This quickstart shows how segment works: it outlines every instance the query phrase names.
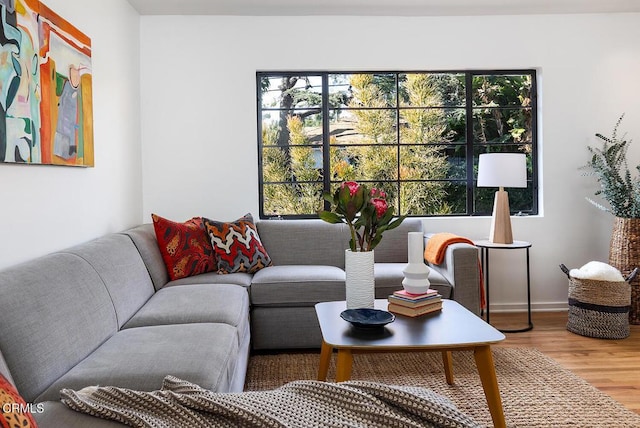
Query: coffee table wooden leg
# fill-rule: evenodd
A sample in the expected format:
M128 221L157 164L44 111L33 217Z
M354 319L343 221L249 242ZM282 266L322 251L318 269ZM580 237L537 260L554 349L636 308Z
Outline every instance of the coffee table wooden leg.
M336 367L336 382L340 382L349 380L351 375L352 363L352 352L348 349L339 349L338 351Z
M474 356L490 412L493 422L495 428L506 428L506 424L504 416L502 404L493 360L491 350L489 345L481 346L474 349Z
M451 351L443 351L442 354L446 380L449 385L453 385L454 381L453 374L453 367Z
M326 381L329 366L331 357L333 350L332 346L329 345L323 340L321 348L320 359L318 373L318 380L322 381Z

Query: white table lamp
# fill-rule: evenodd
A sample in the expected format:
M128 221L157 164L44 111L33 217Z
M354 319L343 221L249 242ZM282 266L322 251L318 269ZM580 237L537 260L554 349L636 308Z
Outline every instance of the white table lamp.
M526 155L522 153L488 153L479 155L477 187L499 187L495 195L489 241L494 243L507 244L513 243L508 194L504 189L506 187L523 188L527 187Z

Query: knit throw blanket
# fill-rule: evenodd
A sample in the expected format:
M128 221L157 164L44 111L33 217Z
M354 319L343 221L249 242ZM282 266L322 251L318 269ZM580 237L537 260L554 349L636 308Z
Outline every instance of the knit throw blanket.
M395 386L363 381L352 381L340 383L329 383L317 381L294 381L274 390L237 393L215 393L171 376L166 376L160 391L144 392L114 387L88 387L78 391L67 389L61 390L61 399L64 404L79 412L137 427L294 427L298 428L331 426L338 427L481 427L470 418L464 415L446 398L424 388Z
M446 249L450 245L457 243L467 243L471 245L476 245L470 239L447 232L443 232L441 233L436 233L430 237L425 248L424 255L425 260L431 263L438 265L444 261Z

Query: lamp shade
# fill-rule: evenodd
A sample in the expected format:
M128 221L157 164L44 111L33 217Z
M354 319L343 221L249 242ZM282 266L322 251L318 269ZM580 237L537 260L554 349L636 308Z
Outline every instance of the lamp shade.
M506 187L523 188L527 187L526 155L522 153L488 153L479 155L478 172L477 187Z

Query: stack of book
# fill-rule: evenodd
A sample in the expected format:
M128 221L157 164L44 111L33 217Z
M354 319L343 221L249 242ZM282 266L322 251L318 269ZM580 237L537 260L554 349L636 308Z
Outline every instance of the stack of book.
M420 294L412 294L408 293L404 290L397 291L388 297L388 311L393 313L411 317L416 317L441 310L442 306L442 297L435 289L429 289L426 293Z

